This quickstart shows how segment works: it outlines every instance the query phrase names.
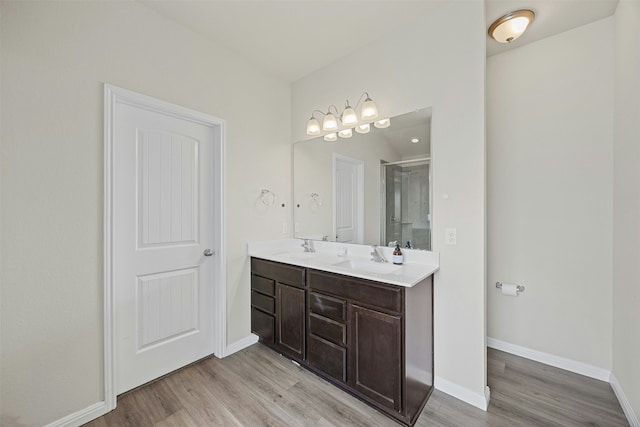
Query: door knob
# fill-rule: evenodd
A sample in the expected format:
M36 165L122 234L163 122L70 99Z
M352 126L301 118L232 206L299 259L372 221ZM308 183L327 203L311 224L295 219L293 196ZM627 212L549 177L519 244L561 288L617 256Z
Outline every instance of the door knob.
M203 251L204 256L210 256L214 255L214 251L212 251L212 250L208 248Z

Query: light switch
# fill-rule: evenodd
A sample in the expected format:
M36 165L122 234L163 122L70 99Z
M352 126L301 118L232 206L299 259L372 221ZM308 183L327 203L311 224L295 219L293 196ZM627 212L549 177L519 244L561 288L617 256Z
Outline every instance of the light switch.
M288 222L283 222L282 225L282 233L284 234L288 234L289 230L288 229Z
M456 245L456 229L454 228L447 228L445 231L445 243L449 245Z

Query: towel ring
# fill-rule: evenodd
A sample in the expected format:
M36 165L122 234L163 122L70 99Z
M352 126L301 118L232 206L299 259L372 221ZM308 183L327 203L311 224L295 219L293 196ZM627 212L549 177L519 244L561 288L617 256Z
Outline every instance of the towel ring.
M314 204L319 207L322 206L322 200L318 193L311 193L311 199Z
M263 204L269 207L273 207L275 205L276 199L276 195L270 190L266 189L262 189L261 191L260 198Z

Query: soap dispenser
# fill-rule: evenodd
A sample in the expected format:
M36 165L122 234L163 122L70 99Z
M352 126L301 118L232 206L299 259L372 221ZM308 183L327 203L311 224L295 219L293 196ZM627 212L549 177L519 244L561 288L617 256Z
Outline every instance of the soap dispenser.
M396 242L396 246L393 252L393 264L399 265L403 264L403 255L398 242L397 244Z

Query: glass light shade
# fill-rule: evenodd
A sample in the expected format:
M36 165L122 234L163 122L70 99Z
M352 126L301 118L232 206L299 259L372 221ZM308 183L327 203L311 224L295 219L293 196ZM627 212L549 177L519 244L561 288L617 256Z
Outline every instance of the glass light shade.
M372 120L378 117L378 111L376 106L374 102L368 97L367 97L362 107L361 114L361 119L364 121Z
M364 124L362 124L355 127L356 132L360 134L365 134L369 132L370 130L370 124L368 123Z
M330 113L328 113L324 118L322 127L323 131L333 131L337 130L338 126L337 121L334 115Z
M489 35L498 42L503 43L511 43L522 35L533 20L535 15L533 11L529 10L518 10L501 17L491 25L488 31Z
M342 114L341 118L341 122L343 126L347 127L352 126L358 123L358 120L356 112L349 106L347 106Z
M352 137L352 129L348 128L350 129L344 129L338 132L338 136L342 138L348 138Z
M390 119L388 118L384 119L381 119L374 122L374 126L381 129L388 128L390 125Z
M315 136L320 135L321 131L320 124L318 120L314 117L312 116L307 123L306 132L309 135Z
M337 134L335 133L330 133L324 136L324 140L329 142L333 142L337 140Z

